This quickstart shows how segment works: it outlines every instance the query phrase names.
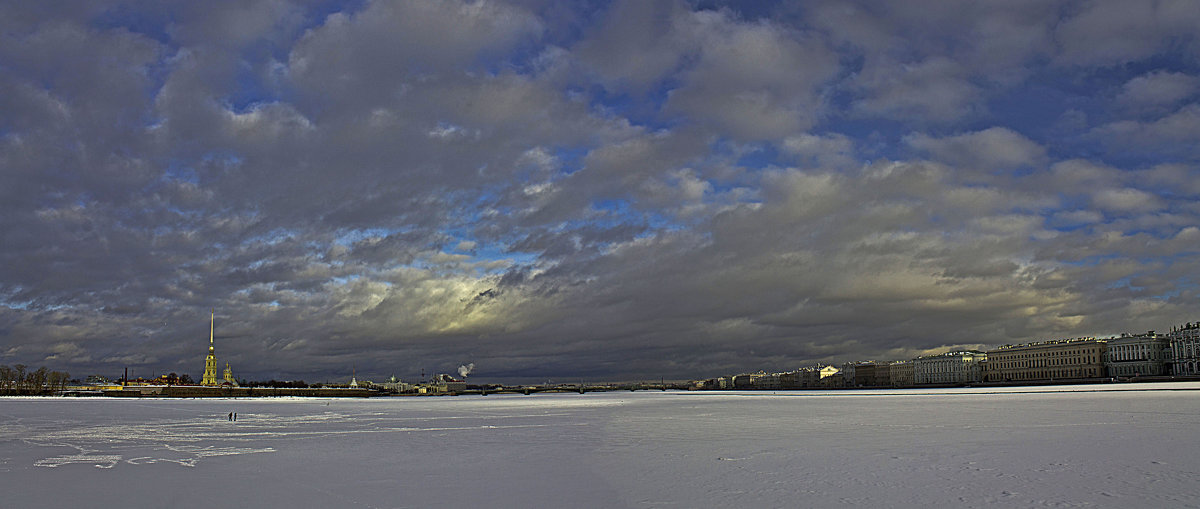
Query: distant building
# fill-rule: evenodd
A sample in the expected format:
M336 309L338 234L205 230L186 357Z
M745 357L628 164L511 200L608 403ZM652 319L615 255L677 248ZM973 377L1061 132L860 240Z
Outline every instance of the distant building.
M910 360L892 361L890 368L891 385L897 387L906 387L914 385L914 362Z
M1190 323L1172 328L1171 332L1166 335L1168 339L1172 356L1172 375L1195 375L1200 374L1200 322Z
M880 362L875 364L875 386L892 386L891 367L891 363L887 362Z
M841 370L831 365L830 365L819 368L817 371L820 379L825 379L832 376L838 374Z
M873 362L860 362L854 364L853 373L853 386L868 387L877 385L876 376L876 364Z
M80 385L70 386L70 389L88 391L111 390L118 390L122 388L121 382L115 382L101 375L89 375Z
M780 374L764 374L755 381L755 387L759 389L781 389L781 381Z
M755 373L734 375L733 380L733 389L746 390L758 388L757 382L761 377L765 376L765 372L761 372Z
M170 373L166 374L163 374L156 378L147 382L147 384L154 385L177 385L181 384L179 376L175 373Z
M101 375L94 374L86 377L87 378L83 381L83 385L110 386L119 386L120 384L109 379Z
M225 385L229 386L238 387L238 384L234 378L230 366L227 362L225 368L223 372L223 381L221 385Z
M853 385L853 380L846 377L843 372L839 372L835 373L820 380L820 387L828 388L845 387L849 387Z
M398 393L405 393L414 391L414 386L403 382L393 375L388 380L388 381L381 384L381 387L386 390Z
M833 366L816 366L803 368L779 375L780 379L780 384L782 388L810 388L840 386L844 383L839 376L835 381L832 377L839 373L839 369Z
M855 377L857 366L857 364L853 362L846 362L840 368L839 373L842 377L846 386L853 386L855 382Z
M466 384L465 380L459 380L447 374L439 374L434 376L431 382L427 388L427 392L450 393L458 392L466 390Z
M1106 376L1104 357L1106 350L1106 341L1093 338L1077 338L1038 342L1015 345L1006 345L987 352L988 358L986 380L992 382L1087 378Z
M1108 376L1113 377L1156 376L1168 374L1170 368L1171 350L1170 341L1167 336L1157 335L1153 330L1143 334L1134 335L1124 334L1118 338L1108 339L1105 354L1105 364Z
M982 371L980 363L989 357L987 353L976 351L960 351L936 355L919 357L913 360L914 384L958 384L982 381Z

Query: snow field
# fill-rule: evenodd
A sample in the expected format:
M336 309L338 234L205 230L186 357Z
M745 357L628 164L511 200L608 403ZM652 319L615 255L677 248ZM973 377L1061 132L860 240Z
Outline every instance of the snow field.
M1200 383L1038 388L727 393L629 392L352 400L292 399L173 400L6 398L0 401L0 507L210 507L222 504L245 507L560 507L591 508L796 507L874 504L887 507L1200 507L1200 448L1196 441L1200 412ZM236 410L238 422L226 419Z

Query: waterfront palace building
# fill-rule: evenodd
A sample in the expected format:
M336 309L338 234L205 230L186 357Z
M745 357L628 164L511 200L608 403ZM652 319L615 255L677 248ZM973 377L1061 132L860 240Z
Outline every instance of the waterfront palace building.
M1119 337L1108 339L1105 360L1109 377L1159 376L1168 374L1169 367L1168 362L1171 357L1169 340L1166 336L1158 335L1152 330L1144 334L1123 334Z
M1166 336L1169 342L1172 359L1172 374L1179 375L1195 375L1200 374L1200 322L1190 323L1181 326L1175 327Z
M989 354L978 351L959 351L936 355L918 357L913 360L913 383L918 384L960 384L981 380L981 364L987 359Z
M1105 362L1106 341L1090 338L1054 340L1015 345L1005 345L988 352L988 360L983 380L992 382L1066 379L1101 377L1106 375Z

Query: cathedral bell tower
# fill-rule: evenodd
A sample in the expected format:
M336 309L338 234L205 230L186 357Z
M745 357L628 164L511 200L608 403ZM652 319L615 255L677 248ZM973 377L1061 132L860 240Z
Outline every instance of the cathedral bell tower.
M201 383L202 386L218 386L216 360L214 352L213 338L214 336L213 332L215 327L215 308L210 317L210 344L208 354L205 363L205 369Z

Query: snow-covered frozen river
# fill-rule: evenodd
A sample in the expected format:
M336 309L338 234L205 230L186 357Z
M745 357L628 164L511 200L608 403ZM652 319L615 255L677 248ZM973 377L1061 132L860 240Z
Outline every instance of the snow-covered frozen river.
M171 400L0 398L0 507L205 507L621 508L790 507L873 505L880 507L1033 507L1037 506L1200 507L1200 391L1200 383L1045 388L748 393L615 392L611 393L471 396L436 398Z

